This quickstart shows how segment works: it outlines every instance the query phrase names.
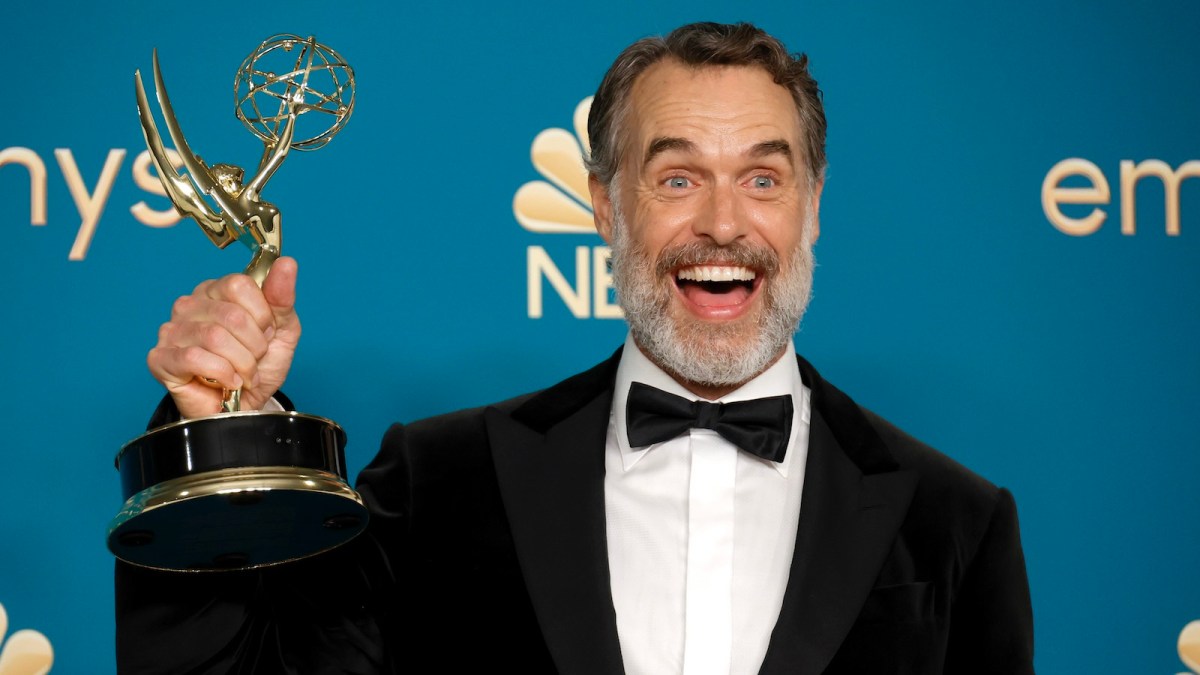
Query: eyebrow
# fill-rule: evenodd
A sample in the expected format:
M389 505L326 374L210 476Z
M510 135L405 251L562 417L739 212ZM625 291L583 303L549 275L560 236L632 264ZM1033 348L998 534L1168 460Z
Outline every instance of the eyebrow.
M674 137L659 137L652 140L647 149L643 163L645 167L658 156L669 151L694 152L696 148L695 144L686 138ZM756 144L750 149L749 156L758 158L776 155L781 155L790 160L793 158L793 152L789 143L782 139L773 139Z
M695 152L696 148L695 144L691 141L687 139L678 137L659 137L652 140L647 149L643 163L643 167L647 165L655 158L659 155L669 151Z
M776 139L756 144L750 151L750 157L762 157L779 154L789 159L793 159L793 153L790 145L786 140Z

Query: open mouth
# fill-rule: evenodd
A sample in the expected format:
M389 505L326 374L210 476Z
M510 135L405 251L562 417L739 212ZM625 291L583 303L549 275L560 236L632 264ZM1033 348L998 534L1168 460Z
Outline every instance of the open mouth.
M675 282L678 290L689 303L699 308L735 308L744 304L755 294L760 282L760 276L755 270L748 267L728 265L693 265L680 268L674 274Z

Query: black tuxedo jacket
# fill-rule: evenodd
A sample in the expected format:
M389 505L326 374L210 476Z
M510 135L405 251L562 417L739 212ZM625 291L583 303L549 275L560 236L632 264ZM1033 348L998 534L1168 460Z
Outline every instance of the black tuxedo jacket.
M372 512L368 533L339 550L302 562L258 572L189 575L148 571L117 563L118 659L121 673L263 672L490 672L507 665L523 673L620 674L623 670L609 583L603 492L604 451L618 356L551 388L490 407L459 412L389 429L377 458L360 474L358 485ZM784 599L761 673L998 673L1032 673L1032 616L1014 503L1008 494L853 403L800 358L802 380L813 391L809 453L796 544ZM162 410L152 425L168 421Z

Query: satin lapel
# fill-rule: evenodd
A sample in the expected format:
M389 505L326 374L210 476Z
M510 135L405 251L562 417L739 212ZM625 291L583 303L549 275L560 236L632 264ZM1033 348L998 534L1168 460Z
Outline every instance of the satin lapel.
M610 587L604 508L604 447L612 400L612 378L607 376L607 387L597 392L588 386L548 390L511 415L496 409L487 410L486 417L500 489L524 577L542 632L560 674L620 674L623 670ZM562 406L567 394L591 396L580 405ZM566 415L546 426L547 416Z
M872 432L869 436L879 447L846 449L826 418L830 411L817 402L830 390L853 405L845 396L819 380L814 388L814 406L811 417L810 439L796 543L783 603L760 674L767 675L823 672L854 623L877 576L906 513L917 482L916 472L889 469L867 475L851 457L859 457L865 452L873 453L872 460L891 458ZM855 405L852 411L861 425L868 425Z

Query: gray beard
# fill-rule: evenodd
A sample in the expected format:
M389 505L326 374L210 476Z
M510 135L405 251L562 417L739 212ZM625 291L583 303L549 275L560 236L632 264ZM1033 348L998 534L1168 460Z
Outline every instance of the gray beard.
M707 386L734 386L743 384L767 369L779 357L798 327L810 299L814 266L812 214L806 215L801 240L786 269L781 269L777 254L769 248L737 244L726 246L699 242L664 250L655 262L640 244L630 240L620 208L614 208L612 255L613 284L635 342L654 363L681 380ZM667 273L681 264L698 264L715 259L760 270L765 285L765 310L758 324L676 321L669 313L675 281Z

